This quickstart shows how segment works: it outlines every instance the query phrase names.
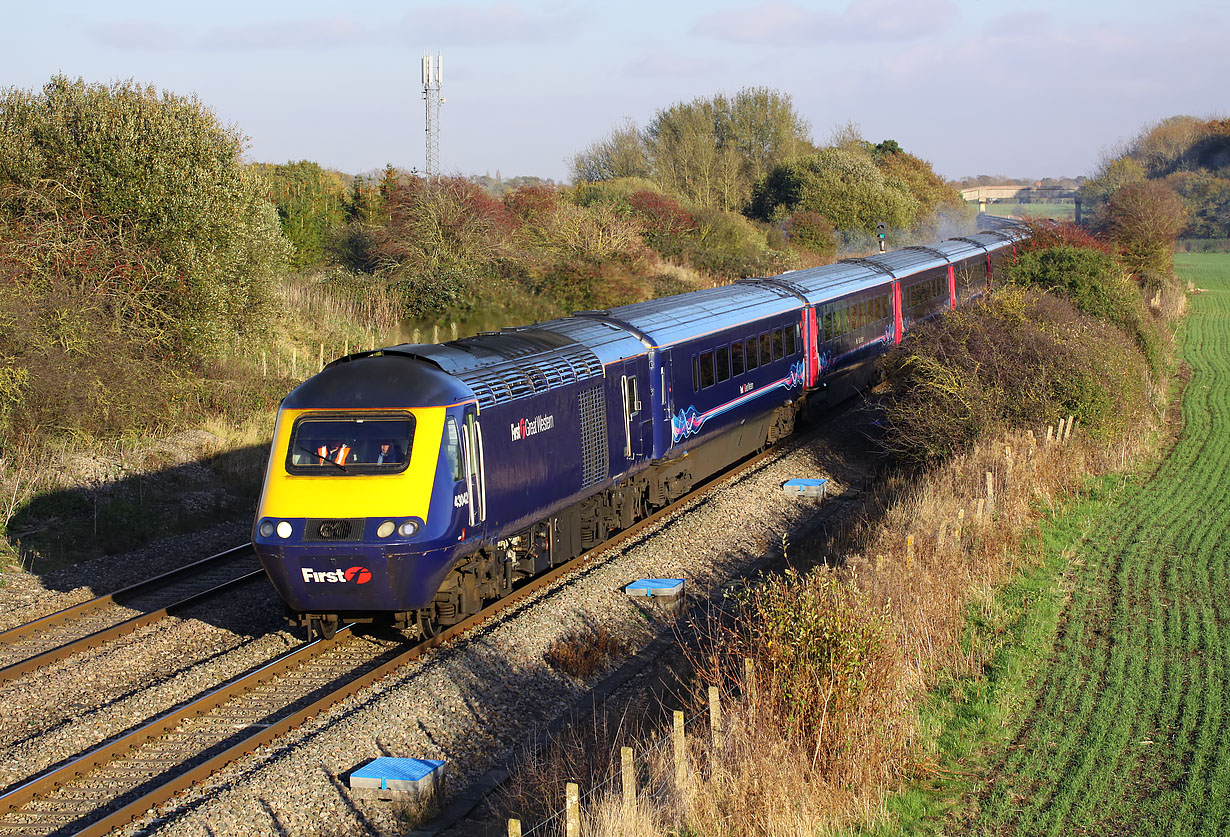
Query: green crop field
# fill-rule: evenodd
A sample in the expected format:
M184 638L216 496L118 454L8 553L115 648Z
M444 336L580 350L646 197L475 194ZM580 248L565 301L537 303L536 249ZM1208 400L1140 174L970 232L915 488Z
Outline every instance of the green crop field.
M1075 216L1075 203L1020 203L1004 201L996 201L987 204L987 213L994 215L1025 216L1047 218L1058 220L1073 221Z
M967 829L974 834L1223 834L1230 830L1230 516L1225 504L1230 492L1230 255L1181 255L1178 271L1205 291L1194 296L1182 346L1193 375L1182 397L1183 428L1179 440L1155 474L1134 487L1129 484L1103 508L1068 566L1069 599L1058 623L1050 659L1043 663L1022 725L992 768Z

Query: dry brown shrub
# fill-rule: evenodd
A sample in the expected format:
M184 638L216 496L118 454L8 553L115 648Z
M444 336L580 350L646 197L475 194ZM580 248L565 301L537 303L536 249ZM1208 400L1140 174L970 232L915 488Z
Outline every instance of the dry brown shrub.
M544 654L544 659L551 668L574 677L585 679L610 666L613 661L624 655L624 645L606 626L594 626L572 632L556 640Z

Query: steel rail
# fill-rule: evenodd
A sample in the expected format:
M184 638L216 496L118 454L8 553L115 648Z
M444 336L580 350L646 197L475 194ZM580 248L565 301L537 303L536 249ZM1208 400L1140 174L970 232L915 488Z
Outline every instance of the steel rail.
M701 483L685 496L627 528L591 550L530 581L470 617L417 644L284 717L254 729L240 741L186 769L168 768L164 782L76 830L55 829L57 834L71 834L75 837L99 837L136 819L197 782L201 782L231 762L292 731L311 718L382 679L436 647L462 636L475 626L563 578L586 569L599 555L619 546L748 471L781 449L770 448ZM100 767L174 730L188 718L204 715L237 696L287 672L319 653L334 647L338 639L310 641L176 709L150 721L139 728L28 781L0 796L0 810L11 812ZM339 629L338 637L353 626L346 625ZM194 760L199 752L179 762ZM100 810L112 803L104 802Z
M113 625L78 638L0 669L0 684L15 680L36 669L67 658L83 651L103 645L200 602L239 586L256 580L265 574L262 569L253 571L182 599L159 609L146 612Z
M121 589L69 607L16 627L0 632L0 646L41 632L50 627L62 624L97 609L113 604L119 604L115 598L149 592L183 577L194 574L208 564L217 561L224 560L251 548L251 542L169 571Z

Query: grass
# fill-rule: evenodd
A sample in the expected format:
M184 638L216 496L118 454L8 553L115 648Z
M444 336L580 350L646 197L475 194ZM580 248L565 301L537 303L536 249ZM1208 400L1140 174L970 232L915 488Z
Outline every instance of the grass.
M987 213L993 215L1016 216L1027 216L1041 218L1050 218L1063 221L1073 221L1075 217L1075 203L1029 203L1025 204L1012 202L996 201L987 204Z
M1222 512L1230 478L1230 255L1192 254L1177 258L1180 273L1208 292L1195 295L1184 336L1184 356L1193 373L1182 400L1183 430L1174 448L1151 477L1115 487L1103 478L1092 496L1049 521L1038 544L1046 561L995 597L999 625L988 619L972 626L973 634L995 635L1000 645L983 678L954 686L925 710L939 752L935 778L892 801L893 820L878 833L1059 834L1218 834L1230 827L1230 713L1230 516Z

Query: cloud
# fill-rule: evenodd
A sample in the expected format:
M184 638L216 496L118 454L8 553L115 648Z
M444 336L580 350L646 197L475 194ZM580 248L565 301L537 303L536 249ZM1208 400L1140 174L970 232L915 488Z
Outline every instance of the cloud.
M182 34L170 28L144 21L128 20L94 26L90 31L95 41L102 45L124 49L138 49L153 50L176 49L183 47L185 42Z
M242 50L281 49L316 49L341 47L373 42L378 39L373 32L353 21L342 18L277 21L238 26L216 28L204 34L194 45L205 50Z
M419 44L426 38L434 44L550 43L577 32L584 17L571 7L561 7L536 13L527 12L524 8L510 3L496 3L481 5L473 3L457 3L419 9L404 19L403 28L406 35L413 36Z
M214 51L245 51L271 49L323 49L378 42L381 36L355 22L344 18L273 21L234 26L216 27L190 37L186 30L138 20L121 21L99 25L90 29L94 39L102 45L126 49L160 50L179 49Z
M626 65L624 72L625 77L654 78L686 78L717 72L725 69L724 64L716 59L691 57L668 51L646 54Z
M809 9L788 0L771 0L758 6L714 14L699 20L694 28L694 33L733 43L773 45L798 45L842 41L915 40L945 29L956 16L956 6L949 0L854 0L843 12L837 13Z

